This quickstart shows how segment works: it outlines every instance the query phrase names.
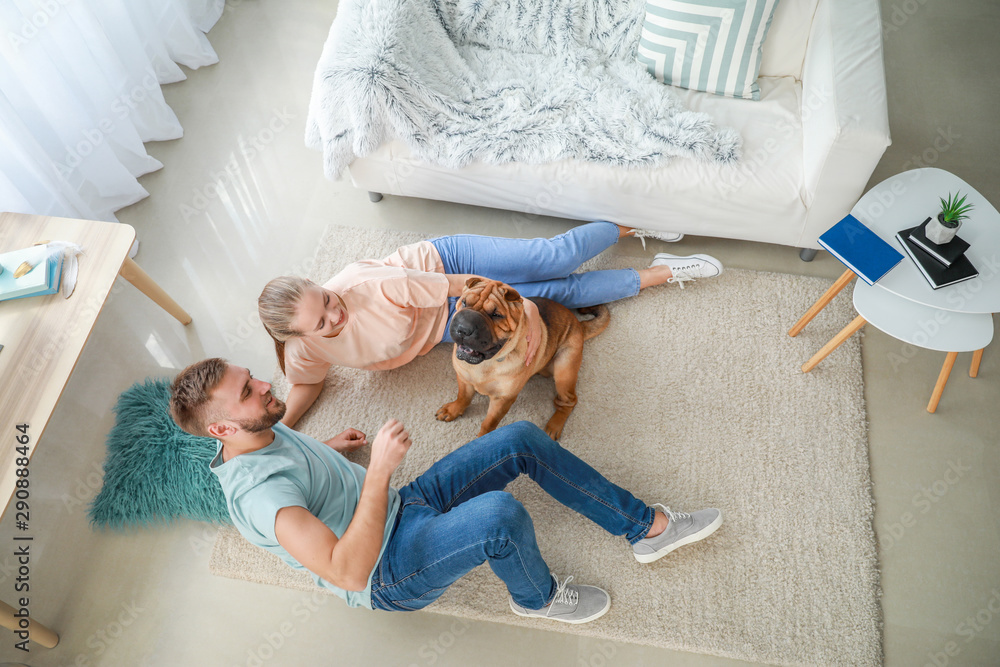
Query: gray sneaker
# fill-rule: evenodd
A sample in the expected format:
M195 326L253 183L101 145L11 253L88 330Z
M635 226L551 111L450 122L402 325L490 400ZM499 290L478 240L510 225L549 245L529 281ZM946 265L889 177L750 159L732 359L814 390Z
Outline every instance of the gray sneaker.
M692 513L676 512L661 504L656 504L669 518L668 527L656 537L642 539L633 545L634 556L640 563L649 563L660 559L679 547L704 539L716 531L722 524L721 511L713 508L701 510Z
M557 576L553 574L557 587L552 603L540 609L533 610L522 607L510 599L510 607L515 614L525 617L547 618L573 624L580 624L592 621L604 615L610 608L610 595L602 589L594 586L580 585L569 585L574 576L567 577L561 584Z

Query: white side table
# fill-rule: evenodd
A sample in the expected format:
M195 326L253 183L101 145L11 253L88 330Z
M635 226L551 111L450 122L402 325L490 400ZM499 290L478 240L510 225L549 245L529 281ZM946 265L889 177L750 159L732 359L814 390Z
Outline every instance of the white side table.
M895 235L899 230L914 226L938 212L940 198L956 192L966 193L974 208L959 234L971 245L966 254L979 271L979 277L936 290L932 289L912 261L907 256L872 287L859 280L854 293L854 304L860 315L801 367L804 373L809 371L868 321L891 336L919 346L949 352L927 410L934 413L958 352L975 351L969 376L976 377L983 349L991 340L993 334L992 313L1000 311L1000 214L983 196L957 176L940 169L926 168L900 173L873 187L852 209L851 213L886 242L899 250ZM848 268L788 332L795 337L856 275ZM937 333L929 337L920 325L937 322Z
M974 352L969 374L973 379L977 376L983 350L992 340L994 333L993 319L991 314L951 312L917 303L861 281L856 281L852 301L859 315L808 361L801 369L808 372L865 324L869 323L889 335L918 347L947 352L946 358L926 410L933 413L936 409L959 352Z

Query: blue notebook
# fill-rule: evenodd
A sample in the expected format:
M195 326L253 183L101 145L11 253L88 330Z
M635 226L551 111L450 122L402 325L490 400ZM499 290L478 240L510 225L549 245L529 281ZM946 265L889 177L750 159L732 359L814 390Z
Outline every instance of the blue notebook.
M903 255L897 250L869 229L852 215L848 215L818 238L818 243L832 254L868 284L872 285L903 259Z

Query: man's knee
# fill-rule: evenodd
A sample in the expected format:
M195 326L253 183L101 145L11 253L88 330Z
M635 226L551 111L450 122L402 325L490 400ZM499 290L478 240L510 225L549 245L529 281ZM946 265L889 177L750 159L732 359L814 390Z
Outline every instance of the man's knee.
M530 516L523 504L507 491L491 491L480 495L477 499L480 505L479 510L483 513L484 523L510 530L515 530L526 526L530 527L532 524Z
M543 429L531 422L522 420L510 424L502 427L506 434L519 442L524 441L530 442L543 441L553 442L545 433Z

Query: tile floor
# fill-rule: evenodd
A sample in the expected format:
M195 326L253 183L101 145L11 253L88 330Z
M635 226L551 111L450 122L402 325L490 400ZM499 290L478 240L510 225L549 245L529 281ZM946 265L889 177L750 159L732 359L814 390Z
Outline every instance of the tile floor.
M462 621L429 613L386 615L347 608L336 600L212 577L206 568L214 530L190 523L125 536L93 533L86 524L83 505L96 491L104 437L113 421L110 409L118 393L145 376L169 375L193 360L220 354L268 378L275 364L269 339L254 323L254 298L267 278L299 269L327 223L408 229L430 233L555 234L569 227L567 220L539 219L528 228L515 213L388 197L377 206L347 183L323 180L320 155L304 148L302 139L312 68L335 10L332 2L235 0L210 36L222 61L165 90L186 131L184 139L148 146L166 168L141 180L152 196L120 213L120 220L135 226L143 245L136 260L195 317L185 329L121 280L105 309L31 465L42 505L34 576L41 586L31 611L63 635L60 647L20 655L0 631L0 661L19 661L37 667L60 665L556 665L738 665L739 661L578 638L560 633ZM870 329L863 342L866 394L871 423L870 448L883 572L886 665L1000 665L1000 463L995 406L1000 404L1000 352L987 350L978 380L966 377L969 355L962 355L936 416L923 411L943 356L923 350L907 358L899 342ZM836 277L842 267L825 254L805 265L790 248L689 236L678 246L681 251L710 252L732 267ZM649 255L635 242L612 249L643 262ZM11 586L10 556L0 556L0 590ZM889 154L895 162L879 168L888 177L906 153ZM916 15L911 23L925 30L932 16ZM907 511L916 519L910 526L901 523ZM12 533L8 516L0 535Z

